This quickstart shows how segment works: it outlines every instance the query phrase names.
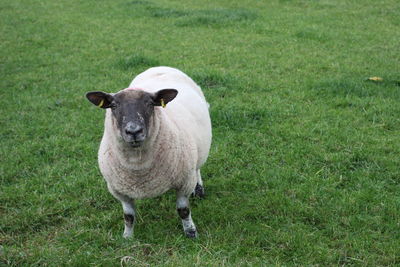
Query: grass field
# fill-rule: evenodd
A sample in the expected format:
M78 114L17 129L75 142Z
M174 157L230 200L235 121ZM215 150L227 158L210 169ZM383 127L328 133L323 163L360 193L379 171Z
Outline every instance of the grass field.
M21 266L212 266L319 265L400 266L400 3L396 0L344 0L200 1L132 0L4 1L0 2L0 98L0 162L0 265ZM175 196L172 191L158 198L138 201L138 219L133 240L122 239L123 221L121 205L108 192L97 166L97 151L103 128L103 111L92 106L84 97L85 92L95 90L114 92L127 87L134 76L151 66L166 65L180 68L201 85L210 104L213 127L213 143L209 158L202 171L207 194L206 200L191 200L193 217L200 233L197 240L185 239L175 208ZM365 81L372 76L383 77L381 82Z

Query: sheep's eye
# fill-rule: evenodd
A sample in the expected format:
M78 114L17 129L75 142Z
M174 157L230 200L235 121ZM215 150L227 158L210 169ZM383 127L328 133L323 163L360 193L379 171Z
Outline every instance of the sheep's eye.
M150 99L146 102L147 106L153 106L154 105L154 101L151 99Z
M114 102L113 101L110 105L110 108L114 110L117 106L118 105Z

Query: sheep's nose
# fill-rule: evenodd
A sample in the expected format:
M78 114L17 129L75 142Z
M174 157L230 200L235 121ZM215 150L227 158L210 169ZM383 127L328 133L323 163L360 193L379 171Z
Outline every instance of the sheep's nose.
M133 137L135 141L138 141L138 139L141 139L141 135L143 134L143 127L139 125L128 125L125 129L125 133L128 135Z

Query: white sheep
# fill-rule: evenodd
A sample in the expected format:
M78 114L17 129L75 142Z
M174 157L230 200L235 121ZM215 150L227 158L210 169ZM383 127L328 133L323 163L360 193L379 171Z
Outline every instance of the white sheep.
M193 192L201 197L204 195L200 169L207 159L211 143L211 123L207 103L201 90L192 79L182 72L176 69L168 67L154 67L140 74L132 81L129 87L114 94L102 92L90 92L86 95L90 102L106 110L104 133L98 153L98 159L100 170L106 181L110 193L116 198L122 202L125 224L124 237L132 236L135 217L134 199L154 197L164 193L170 189L175 189L177 194L176 204L178 213L182 221L184 232L189 237L197 237L196 227L192 220L189 205L189 196Z

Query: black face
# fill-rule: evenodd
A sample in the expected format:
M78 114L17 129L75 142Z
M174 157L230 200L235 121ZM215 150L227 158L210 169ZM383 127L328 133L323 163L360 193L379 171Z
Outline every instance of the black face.
M176 97L178 91L174 89L163 89L153 94L137 89L126 89L114 94L110 94L98 91L96 92L90 92L86 94L88 100L97 106L105 109L110 107L112 111L112 119L115 123L122 139L127 143L133 147L139 147L144 142L148 135L150 120L154 112L154 106L164 106Z
M147 136L148 132L150 119L154 111L154 102L151 94L137 90L126 90L114 95L113 101L111 104L112 114L117 126L123 140L131 145L131 146L136 147L140 146Z

